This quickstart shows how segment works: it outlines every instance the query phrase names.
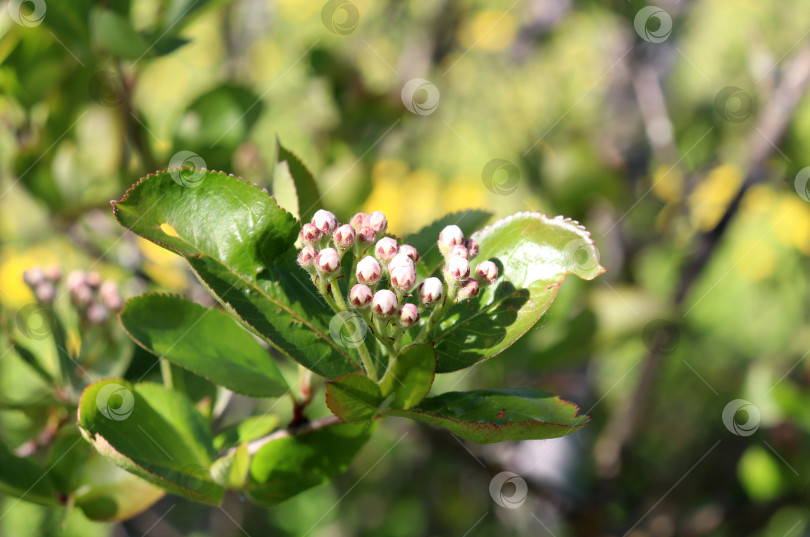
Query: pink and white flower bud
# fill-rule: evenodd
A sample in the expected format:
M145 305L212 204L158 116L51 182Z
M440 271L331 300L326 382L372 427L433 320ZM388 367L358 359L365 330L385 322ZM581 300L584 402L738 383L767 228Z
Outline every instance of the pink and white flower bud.
M468 260L459 256L455 256L450 258L444 269L445 277L450 281L459 281L467 279L470 273L470 268Z
M359 231L363 226L367 225L368 215L363 212L359 212L351 217L350 221L350 225L354 228Z
M332 212L321 209L314 214L312 220L312 224L320 231L322 235L329 235L334 232L338 225L337 218Z
M67 288L72 291L80 286L85 286L85 273L80 270L74 270L68 275L67 280Z
M44 269L45 276L53 283L58 283L62 277L62 273L58 265L51 265Z
M386 217L383 212L379 211L375 211L369 214L367 224L378 234L383 234L387 229L388 222Z
M398 252L389 262L388 266L389 274L396 268L401 267L405 267L414 268L415 266L413 260L408 256L401 252L401 249L399 254Z
M475 273L475 278L483 284L490 284L494 283L498 276L498 267L493 261L483 261L476 266Z
M358 230L357 237L361 244L365 245L369 245L373 243L376 239L376 234L372 228L366 225L362 227Z
M416 282L416 275L413 267L405 266L399 266L390 271L390 277L391 285L401 292L406 292L413 288Z
M109 312L107 308L103 305L99 303L94 303L89 306L86 313L86 317L89 322L96 325L100 324L107 320L109 316Z
M38 302L42 304L51 304L55 297L55 286L48 281L44 281L35 286L35 297Z
M479 252L479 247L478 242L471 238L466 238L463 245L467 248L469 256L468 259L471 259L477 256Z
M388 237L384 237L377 242L374 252L378 260L386 262L391 260L398 252L398 243L393 239Z
M379 282L382 274L382 267L376 259L370 256L367 256L358 262L356 272L357 279L361 284L374 285Z
M352 288L349 294L349 302L356 308L366 308L372 303L373 297L373 292L369 287L363 284L355 284Z
M322 238L322 234L315 225L308 223L304 224L299 234L303 243L309 245L316 243Z
M33 289L35 288L46 280L46 276L43 270L39 267L34 267L23 272L23 280L29 287Z
M438 243L441 253L446 256L454 246L463 244L464 238L462 230L456 225L448 225L440 233Z
M462 257L469 260L470 256L468 251L466 247L462 245L457 245L452 247L450 251L450 257L457 256Z
M315 266L315 261L318 253L314 246L310 245L306 245L299 253L297 260L298 264L303 268L308 271L314 270Z
M86 284L93 288L98 288L102 281L101 276L97 271L91 271L86 274L85 280Z
M443 293L443 285L440 279L435 277L429 277L419 286L419 294L423 304L430 305L438 302L442 299Z
M398 301L396 296L391 290L379 290L374 296L372 302L372 309L374 313L382 317L388 317L394 314L398 307Z
M420 259L420 255L415 247L408 245L402 245L399 249L399 253L408 256L412 260L414 264L418 263Z
M409 303L403 305L400 311L400 322L404 328L408 328L415 324L419 319L420 317L418 309L416 305Z
M333 235L333 240L337 247L342 250L345 250L353 246L356 238L356 231L350 224L344 224L335 231Z
M122 305L122 298L119 292L118 286L116 282L112 280L104 280L99 287L98 295L101 301L106 308L112 311L118 311Z
M456 300L459 301L477 297L479 293L479 286L478 282L474 279L469 279L463 282L456 296Z
M317 253L315 264L318 271L324 274L334 274L340 267L340 256L336 249L330 248L326 248Z
M71 302L79 308L85 308L93 301L93 293L91 288L83 283L70 289Z

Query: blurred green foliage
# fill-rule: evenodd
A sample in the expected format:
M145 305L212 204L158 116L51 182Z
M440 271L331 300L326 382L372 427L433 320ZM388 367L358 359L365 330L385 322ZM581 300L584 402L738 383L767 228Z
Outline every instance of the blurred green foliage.
M90 523L80 510L38 506L11 496L0 498L0 535L31 535L468 535L799 536L807 533L810 430L808 291L810 206L793 180L808 163L810 99L800 94L784 129L771 140L766 120L792 71L807 63L807 3L702 0L660 3L673 26L660 42L646 41L633 25L644 1L390 1L350 0L356 10L325 11L341 2L278 0L6 1L0 14L0 317L0 442L18 454L30 452L44 467L59 444L55 431L75 422L75 394L59 394L68 405L54 414L47 377L66 354L78 358L76 390L99 377L124 374L128 379L160 379L154 358L132 346L114 321L88 328L62 295L54 306L65 323L65 354L53 348L19 312L35 300L21 277L33 265L95 270L119 283L126 297L154 288L209 300L178 258L114 226L108 204L142 175L168 166L179 152L191 151L210 168L233 172L270 189L278 138L312 168L326 205L345 219L358 209L386 211L391 231L403 237L449 211L479 206L500 215L533 209L577 218L591 229L609 272L597 282L568 281L541 324L505 353L471 370L438 377L436 391L515 385L548 389L578 403L594 422L572 438L485 447L463 443L446 433L393 420L385 424L343 477L267 511L229 495L222 509L210 509L168 496L134 519L116 525ZM704 234L715 229L743 186L744 192L734 216L680 301L675 297ZM491 478L502 470L514 471L529 484L529 497L517 510L497 506L488 492ZM401 89L415 77L427 80L439 94L436 108L421 116L407 108L429 102L431 87L404 98ZM289 413L286 399L253 408L237 399L231 421L255 412ZM756 409L724 424L723 409L735 399L748 400ZM492 159L505 159L518 171L512 176L481 177ZM35 372L12 342L45 359L46 375ZM761 169L751 169L751 157L765 148ZM312 414L326 413L320 391ZM198 400L204 407L207 386L200 386ZM624 438L615 432L634 420ZM746 437L734 424L753 427ZM113 467L99 470L115 481Z

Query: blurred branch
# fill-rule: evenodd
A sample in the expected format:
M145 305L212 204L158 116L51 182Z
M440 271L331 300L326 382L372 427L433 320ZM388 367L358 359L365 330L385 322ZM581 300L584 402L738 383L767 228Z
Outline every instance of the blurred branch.
M765 180L765 166L768 159L777 148L776 144L780 141L798 104L807 91L810 84L810 45L806 45L785 65L780 81L757 119L748 143L750 155L746 177L719 222L712 230L699 236L692 254L684 264L673 300L674 310L680 311L689 292L708 263L738 210L742 199L750 187ZM622 410L613 415L596 447L597 466L603 478L612 478L620 471L622 454L645 416L663 357L662 349L653 347L644 358L644 368L634 391Z
M248 450L251 455L255 454L262 446L271 441L321 429L342 423L340 419L333 415L329 415L293 428L291 427L279 430L259 439L253 441L248 444ZM235 451L235 448L229 451Z

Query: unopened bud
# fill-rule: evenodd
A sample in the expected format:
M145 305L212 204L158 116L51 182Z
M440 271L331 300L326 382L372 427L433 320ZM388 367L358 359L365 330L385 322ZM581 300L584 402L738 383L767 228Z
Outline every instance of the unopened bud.
M304 224L300 232L301 239L304 244L309 245L317 243L321 238L322 234L315 225L308 223Z
M297 260L298 264L303 268L308 271L314 270L315 266L315 262L317 255L317 250L311 245L305 245L299 253Z
M355 284L352 288L349 294L349 300L352 305L357 308L363 308L367 307L372 303L373 297L373 293L369 287L363 284Z
M350 224L344 224L335 231L333 235L333 240L336 246L341 250L345 250L353 246L356 238L356 231Z
M402 245L399 249L399 253L408 256L412 260L414 264L418 263L420 259L420 256L416 248L410 245Z
M464 246L468 249L469 259L471 259L477 256L479 252L479 247L478 242L471 238L467 238L464 242Z
M456 296L456 301L459 301L477 297L479 293L479 286L478 282L474 279L469 279L463 282Z
M23 280L31 289L35 289L35 288L46 280L46 276L43 270L39 267L34 267L23 272Z
M379 282L382 274L382 267L376 259L370 256L367 256L358 262L356 272L357 280L361 283L369 285L373 285Z
M457 281L464 280L469 277L470 271L469 262L464 258L459 256L455 256L450 258L444 269L445 277L449 280Z
M42 304L50 304L53 302L55 295L55 288L53 284L48 281L44 281L35 286L35 297L38 302Z
M83 271L79 270L74 270L68 275L67 280L67 286L70 291L72 291L77 287L85 285L85 275Z
M81 309L87 307L92 302L93 296L92 288L82 283L70 289L71 301L74 305Z
M466 247L462 245L457 245L452 247L450 251L450 257L457 256L462 257L465 259L469 260L469 253Z
M368 215L363 212L359 212L351 217L350 221L350 225L358 231L364 226L367 225Z
M362 245L369 245L373 243L376 239L376 234L373 229L368 226L362 226L358 231L358 239Z
M62 274L60 268L56 265L51 265L44 270L44 271L47 278L53 283L57 283L62 279Z
M100 324L107 320L109 316L109 312L105 306L99 303L92 303L87 310L86 315L87 320L92 324Z
M317 211L313 216L312 223L324 236L332 234L336 229L338 224L337 219L332 212L321 209Z
M397 253L389 262L388 266L389 274L396 268L401 267L405 267L414 268L415 266L413 260L409 257L400 251L400 253Z
M406 292L413 288L416 282L416 275L413 267L407 266L399 266L390 271L390 279L391 285L400 291Z
M122 300L117 283L111 280L106 280L101 283L98 293L99 297L106 308L112 311L116 311L120 309L122 305Z
M378 235L386 232L388 223L387 219L383 212L379 211L375 211L369 214L367 223Z
M454 246L463 244L464 236L462 230L456 225L448 225L440 233L438 243L440 250L446 257L450 251Z
M483 284L490 284L494 283L498 276L498 267L493 261L483 261L476 266L475 273L475 278Z
M392 259L398 253L398 243L393 239L388 237L384 237L377 242L374 252L378 260L386 262Z
M340 257L336 249L330 248L325 248L318 253L316 257L316 267L322 274L331 274L337 271L340 267Z
M98 288L102 281L101 276L97 271L91 271L86 274L85 280L86 284L93 288Z
M400 314L400 321L403 327L407 328L413 325L418 321L420 317L418 309L416 305L409 303L403 305Z
M372 302L372 309L374 313L382 317L388 317L395 313L398 307L398 301L396 296L391 290L379 290L374 296Z
M440 279L435 277L429 277L419 286L419 294L423 304L430 305L438 302L441 300L443 293L443 285Z

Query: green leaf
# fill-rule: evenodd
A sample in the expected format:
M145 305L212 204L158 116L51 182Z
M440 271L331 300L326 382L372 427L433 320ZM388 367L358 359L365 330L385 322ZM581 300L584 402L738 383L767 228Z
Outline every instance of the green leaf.
M217 460L213 464L211 468L211 474L215 482L229 489L241 489L244 485L248 474L250 463L250 457L247 444L242 444L236 449Z
M436 367L436 355L432 343L421 343L408 346L402 350L380 382L380 389L383 397L394 394L393 400L390 404L390 408L406 409L416 405L426 397L430 390L434 379Z
M59 430L51 447L47 460L46 467L50 469L49 474L56 489L66 497L77 489L84 470L85 465L91 452L91 446L83 440L81 433L76 425L68 425Z
M309 222L316 211L323 208L321 197L313 175L298 157L281 145L277 138L277 165L273 180L273 193L277 195L277 188L286 192L288 197L290 192L295 193L295 211L291 211L303 222Z
M149 351L235 392L255 397L280 397L290 389L270 354L226 313L216 309L210 309L179 297L156 294L147 294L130 299L118 316L122 325L136 343Z
M549 218L539 213L519 213L501 220L473 235L481 250L472 267L484 260L493 260L499 268L499 277L495 284L483 288L479 298L454 305L434 328L431 337L434 341L438 358L437 372L443 373L463 369L501 352L533 327L552 303L562 282L569 273L589 281L605 271L599 264L598 253L586 229L570 219Z
M444 428L464 439L479 443L490 443L506 441L555 438L574 432L590 422L590 417L576 415L579 409L576 405L539 390L524 388L498 390L494 389L465 392L450 392L426 399L419 405L408 410L387 410L384 416L400 416Z
M359 422L371 419L380 409L384 399L381 393L380 388L376 383L364 375L360 374L349 374L326 383L326 403L330 410L339 418L347 422Z
M94 41L115 56L126 60L136 60L149 51L150 46L146 39L136 31L125 17L108 10L97 10L92 13L91 17Z
M233 427L227 429L215 436L213 445L216 450L228 449L238 444L246 443L259 438L268 434L278 427L279 423L278 415L267 414L263 415L250 417L243 420Z
M35 503L57 505L59 504L54 486L45 467L30 458L19 458L0 441L0 493L9 495Z
M351 461L370 437L376 427L374 423L354 424L339 423L334 425L270 441L262 446L254 456L251 465L247 493L252 500L262 505L273 506L310 488L325 482L346 471Z
M281 209L265 191L238 178L221 173L202 170L195 172L194 188L183 186L173 179L174 170L149 175L132 187L122 200L114 203L114 213L120 223L140 235L185 257L200 278L226 307L263 338L284 353L321 376L333 378L360 370L342 347L329 336L330 310L323 300L315 294L308 277L295 263L296 253L293 248L299 225L292 215Z
M82 395L79 407L79 424L85 436L99 452L119 466L168 491L203 503L220 504L224 490L211 479L209 469L214 456L211 431L206 420L183 395L160 385L149 383L133 385L122 379L106 379L88 386Z
M479 209L469 209L464 211L448 214L405 238L403 243L409 244L417 249L421 256L421 261L427 269L426 276L432 273L441 264L442 256L437 244L439 235L443 228L449 225L458 225L467 237L488 221L493 216L491 212Z
M94 453L89 457L75 501L75 505L80 508L88 519L98 521L114 522L128 519L146 510L166 494L164 490L120 468L101 455Z

